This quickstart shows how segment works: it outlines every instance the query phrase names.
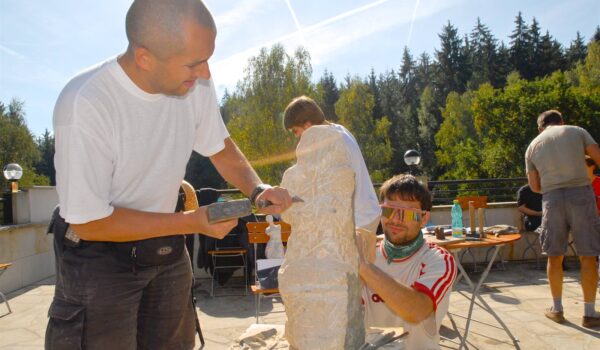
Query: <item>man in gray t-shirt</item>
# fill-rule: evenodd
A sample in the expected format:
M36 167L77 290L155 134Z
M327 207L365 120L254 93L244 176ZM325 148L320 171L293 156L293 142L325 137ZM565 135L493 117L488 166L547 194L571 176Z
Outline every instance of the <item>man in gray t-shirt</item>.
M560 112L552 109L541 114L537 121L540 134L531 142L525 153L526 169L529 184L532 190L543 194L542 204L543 210L542 224L539 229L542 250L548 257L548 278L554 305L545 312L546 317L560 324L565 321L562 304L562 288L563 276L562 261L567 250L569 233L571 233L581 262L581 280L584 302L584 316L582 322L583 327L600 327L600 315L595 310L595 296L598 280L596 265L596 256L600 255L600 219L596 210L593 192L587 173L584 159L587 153L596 163L600 165L600 149L597 143L585 129L575 126L564 125Z

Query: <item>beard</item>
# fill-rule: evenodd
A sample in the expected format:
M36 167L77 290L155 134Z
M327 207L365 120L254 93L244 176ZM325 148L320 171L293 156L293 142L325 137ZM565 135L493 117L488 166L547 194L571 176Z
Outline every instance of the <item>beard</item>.
M403 225L395 225L395 227L400 227L404 230L401 232L393 232L390 228L391 225L387 225L383 227L384 234L387 241L395 245L404 245L414 240L418 235L420 230L420 226L415 230L410 231L408 227Z

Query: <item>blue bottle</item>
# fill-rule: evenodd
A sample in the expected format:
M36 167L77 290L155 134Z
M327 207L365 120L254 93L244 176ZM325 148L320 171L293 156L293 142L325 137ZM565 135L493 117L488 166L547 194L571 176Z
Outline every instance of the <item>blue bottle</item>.
M462 209L458 201L459 200L454 200L453 205L451 210L452 226L452 237L460 238L464 238L463 230Z

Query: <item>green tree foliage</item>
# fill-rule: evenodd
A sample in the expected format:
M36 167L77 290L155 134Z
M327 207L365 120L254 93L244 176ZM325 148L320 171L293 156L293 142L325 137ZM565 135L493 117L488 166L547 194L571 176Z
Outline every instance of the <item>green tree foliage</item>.
M24 106L24 102L14 99L7 106L0 102L0 166L3 167L9 163L18 163L23 169L23 176L19 182L21 187L29 187L35 185L49 185L49 179L44 176L36 174L33 167L36 162L41 158L33 136L26 124ZM1 188L7 188L8 184L2 175L0 178L0 184Z
M37 138L36 142L40 157L39 161L36 162L34 166L36 170L36 172L48 178L50 185L55 186L56 184L56 176L54 164L55 144L54 136L46 129L43 135Z
M476 25L470 33L470 65L472 68L472 74L468 84L470 89L476 89L483 83L490 83L495 87L503 86L507 75L511 69L510 64L510 55L503 43L499 48L498 42L485 24L484 25L478 17Z
M392 150L388 133L391 125L390 121L385 116L378 120L374 120L370 115L374 105L374 96L370 93L368 84L362 82L357 78L351 80L349 86L342 90L340 94L340 98L336 105L336 112L340 119L340 123L346 127L354 136L360 147L368 169L374 182L380 182L386 179L390 174L389 163L392 156Z
M466 91L467 83L470 78L470 70L468 54L469 50L465 48L463 41L458 34L458 29L449 22L443 27L439 37L441 41L441 46L440 50L436 50L437 66L437 86L443 97L446 96L451 92L456 92L461 93Z
M576 65L575 69L571 72L569 74L571 82L576 86L581 94L595 96L600 96L600 41L589 43L589 52L584 62Z
M432 88L428 86L424 90L420 98L420 105L418 111L418 120L419 124L418 128L418 132L421 157L422 161L421 166L425 174L431 177L435 172L436 163L435 154L435 135L439 129L439 121L436 115L437 110L433 95Z
M442 179L458 179L463 178L468 179L481 177L480 166L481 161L480 140L475 130L471 107L472 92L469 91L462 95L455 92L449 94L446 101L446 105L442 111L443 121L438 132L435 136L436 143L438 147L436 153L438 164L444 172Z
M282 113L289 102L295 97L302 95L315 96L315 90L310 81L312 71L309 54L303 49L299 49L292 55L288 55L281 45L275 45L269 50L263 48L257 56L250 59L245 71L244 79L239 82L235 92L222 104L230 120L227 125L232 138L254 166L263 180L272 183L279 184L283 171L289 167L294 157L293 152L295 141L292 134L283 129Z
M546 34L542 36L539 44L538 53L536 59L537 64L535 71L535 77L542 77L552 74L554 71L563 69L567 66L562 52L562 45L552 37L547 30Z
M587 54L587 47L585 44L584 39L578 30L576 38L571 42L570 46L567 50L565 56L569 68L575 68L576 64L582 61L586 58Z
M524 77L528 79L532 78L534 75L530 66L530 59L532 50L529 46L531 42L529 34L529 29L522 16L520 11L515 19L515 28L510 36L510 48L511 62L514 68Z
M417 65L414 70L415 82L415 86L417 91L422 93L426 87L433 85L433 78L435 67L431 61L429 54L424 52L419 56Z
M495 89L489 84L485 84L475 91L469 91L461 96L454 94L449 95L443 112L444 120L435 138L439 149L436 153L439 165L444 168L442 178L492 178L525 176L524 153L528 145L538 134L536 122L537 116L542 112L549 109L557 109L562 112L566 124L577 125L586 129L595 137L600 134L600 44L591 43L586 61L579 63L573 71L564 73L558 70L546 78L529 81L514 73L508 77L506 87Z
M600 43L600 25L598 26L597 26L595 31L592 37L591 42L595 42Z
M381 95L379 85L378 87L377 77L373 69L371 69L371 72L368 77L368 83L370 91L374 98L374 104L372 113L372 117L377 120L383 116L383 112Z
M315 100L319 105L323 111L327 120L335 122L338 120L335 110L335 105L339 98L339 89L337 86L336 81L333 75L329 71L325 70L323 75L317 84L316 89L316 98Z

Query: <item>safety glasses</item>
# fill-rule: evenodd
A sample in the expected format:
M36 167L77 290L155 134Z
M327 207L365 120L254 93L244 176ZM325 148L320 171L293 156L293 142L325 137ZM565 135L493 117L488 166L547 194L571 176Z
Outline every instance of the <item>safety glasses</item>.
M418 209L410 208L401 208L393 206L386 204L382 204L380 205L382 212L382 217L389 219L387 220L392 220L396 216L400 222L407 222L420 221L423 216L425 212Z

